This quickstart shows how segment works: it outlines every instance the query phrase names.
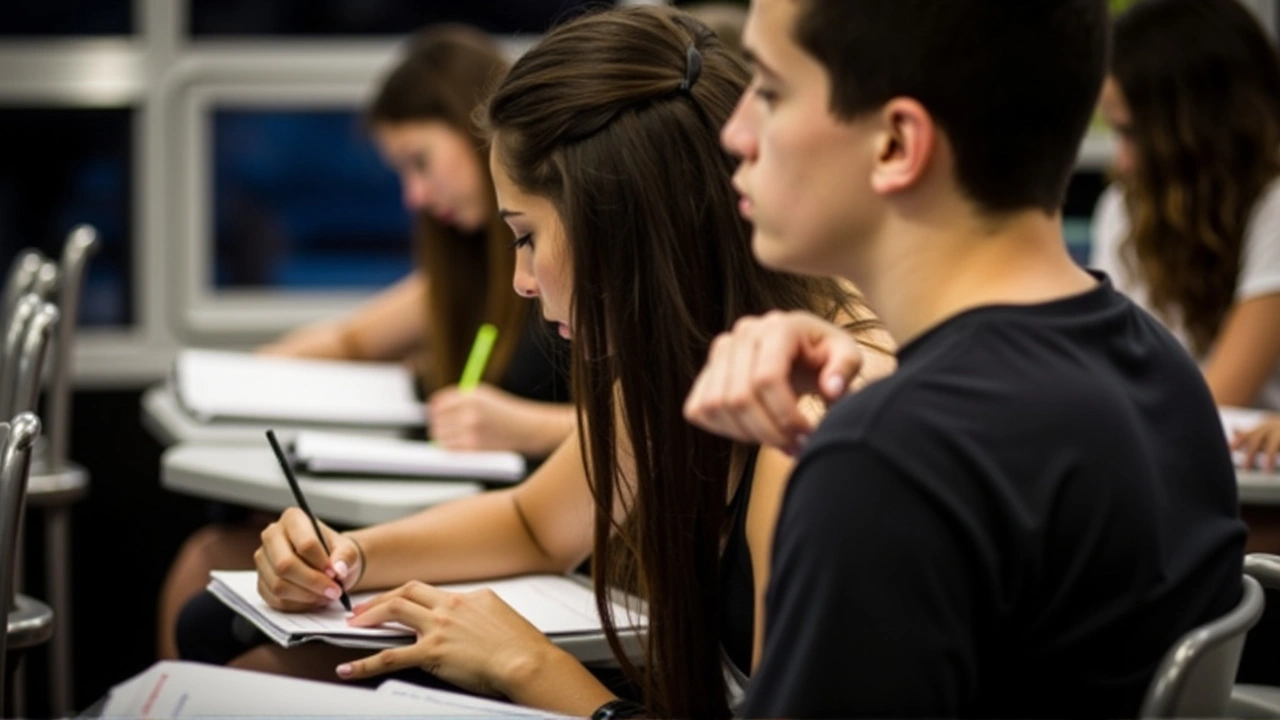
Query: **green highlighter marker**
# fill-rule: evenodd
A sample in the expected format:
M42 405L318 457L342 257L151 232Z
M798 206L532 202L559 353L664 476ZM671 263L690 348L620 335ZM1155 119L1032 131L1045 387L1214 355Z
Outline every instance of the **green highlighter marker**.
M485 323L479 327L458 385L459 391L472 391L480 382L498 335L498 330L493 324Z

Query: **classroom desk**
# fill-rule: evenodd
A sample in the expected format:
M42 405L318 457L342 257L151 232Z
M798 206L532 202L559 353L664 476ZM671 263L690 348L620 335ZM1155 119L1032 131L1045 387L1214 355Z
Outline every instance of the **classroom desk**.
M144 427L164 446L193 442L201 443L254 444L265 442L264 435L266 428L274 428L284 441L301 429L323 429L347 433L386 437L403 437L402 431L395 429L380 429L339 427L326 425L302 426L297 424L226 421L203 422L193 417L182 408L171 385L167 383L161 383L145 390L141 402L141 415Z
M1261 471L1236 469L1239 498L1240 503L1246 505L1280 505L1280 473L1269 473Z
M269 445L263 439L250 445L183 443L166 450L161 461L161 486L176 492L278 512L296 504ZM311 509L322 519L345 525L362 526L400 518L427 507L482 492L483 486L477 482L421 480L394 480L366 478L319 479L300 472L298 478Z

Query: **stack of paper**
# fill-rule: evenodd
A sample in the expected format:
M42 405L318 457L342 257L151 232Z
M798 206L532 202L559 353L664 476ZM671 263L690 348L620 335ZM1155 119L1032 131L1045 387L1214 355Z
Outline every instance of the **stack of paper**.
M497 451L451 451L429 442L391 439L313 431L298 432L291 448L291 454L298 469L313 474L341 474L458 479L477 479L496 482L514 483L524 478L526 467L524 458L517 453Z
M441 589L462 593L484 588L490 588L509 605L558 645L584 662L604 660L611 657L595 605L594 593L584 580L562 575L530 575L482 582L441 585ZM336 601L323 610L307 613L285 613L270 608L258 593L256 571L213 571L208 590L221 601L249 621L280 646L291 647L314 639L345 647L377 649L412 643L414 636L410 629L394 623L375 628L354 628L347 625L345 612ZM647 622L637 600L625 604L613 602L613 615L631 654L636 653ZM350 596L354 605L380 593L361 593Z
M107 718L254 717L296 717L319 718L444 716L449 717L562 717L547 712L511 704L389 680L375 689L318 682L248 671L180 661L163 661L111 690L101 716Z
M424 404L415 397L413 376L405 367L396 364L348 362L270 357L241 353L189 349L181 352L175 362L175 394L186 411L202 421L225 419L272 421L370 427L415 427L425 424Z

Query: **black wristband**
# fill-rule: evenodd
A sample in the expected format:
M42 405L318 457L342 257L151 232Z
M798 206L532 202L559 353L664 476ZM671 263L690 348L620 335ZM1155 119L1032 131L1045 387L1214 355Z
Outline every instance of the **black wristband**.
M591 716L591 720L616 720L622 718L634 718L641 717L645 712L644 707L633 701L622 699L615 699L605 703L594 711Z

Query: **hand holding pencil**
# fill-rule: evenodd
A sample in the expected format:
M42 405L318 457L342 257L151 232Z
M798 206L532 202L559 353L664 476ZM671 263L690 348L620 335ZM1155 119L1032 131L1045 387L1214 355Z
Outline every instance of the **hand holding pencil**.
M520 399L482 381L498 334L497 327L486 323L479 328L461 376L457 385L445 387L433 393L428 400L430 438L451 450L520 450L520 439L511 433L513 415L518 414L522 405Z
M297 507L289 508L262 533L262 544L254 554L259 593L271 608L288 612L305 612L329 605L335 600L345 600L344 607L351 609L345 591L361 578L364 572L362 555L355 542L318 521L310 512L298 487L295 497L302 498ZM290 484L296 487L296 478ZM286 469L286 477L292 473Z

